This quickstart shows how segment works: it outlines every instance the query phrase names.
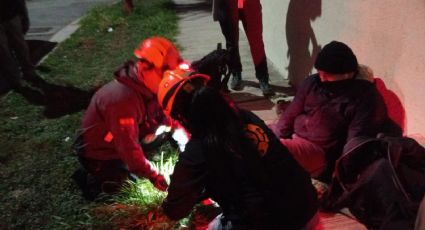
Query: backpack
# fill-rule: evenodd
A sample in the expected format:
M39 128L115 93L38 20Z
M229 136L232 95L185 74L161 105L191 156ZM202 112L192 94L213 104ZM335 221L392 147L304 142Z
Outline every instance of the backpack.
M230 77L229 64L229 58L228 51L222 48L220 43L217 44L217 49L209 53L205 56L199 60L192 62L191 65L194 70L199 73L205 74L211 77L211 79L208 84L210 86L214 88L219 90L228 91L227 84Z
M331 185L328 193L322 202L322 209L330 211L338 211L346 207L360 221L370 229L413 229L416 214L421 200L425 193L425 148L411 138L405 137L384 137L380 138L355 138L349 141L344 148L343 155L337 160Z

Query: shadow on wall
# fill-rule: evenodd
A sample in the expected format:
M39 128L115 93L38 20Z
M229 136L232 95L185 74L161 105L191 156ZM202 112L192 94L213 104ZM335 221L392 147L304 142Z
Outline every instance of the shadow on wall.
M286 37L288 49L287 56L289 60L289 64L287 68L288 74L289 84L296 88L297 88L304 78L311 74L315 58L322 48L318 43L311 24L316 18L321 16L321 0L291 0L289 3L286 21ZM311 53L309 49L311 43L312 51Z

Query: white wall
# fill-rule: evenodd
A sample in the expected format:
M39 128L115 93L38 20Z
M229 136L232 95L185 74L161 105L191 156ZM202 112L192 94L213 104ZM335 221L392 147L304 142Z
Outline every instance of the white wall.
M262 0L263 10L264 40L268 57L273 64L284 76L288 76L288 65L292 65L292 73L299 74L308 73L311 68L315 56L312 52L315 37L319 46L323 46L333 40L341 41L347 44L352 48L360 63L370 66L374 71L375 75L383 80L387 88L395 93L404 107L406 115L406 134L425 134L425 0L410 0L406 1L394 0L352 0L348 1L330 0ZM288 46L293 47L292 52L293 63L289 63L287 55Z

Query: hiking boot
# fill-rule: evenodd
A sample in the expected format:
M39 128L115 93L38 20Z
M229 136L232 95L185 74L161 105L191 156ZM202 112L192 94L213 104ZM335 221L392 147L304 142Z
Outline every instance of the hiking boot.
M84 198L87 200L91 201L95 200L99 193L101 192L99 187L93 176L84 169L80 168L75 171L71 177L76 183L77 185L80 189Z
M269 96L274 95L274 93L268 81L266 80L260 80L259 82L260 88L264 96Z
M242 81L241 72L235 72L237 73L233 73L232 76L231 82L230 86L232 90L234 90L238 91L242 90Z

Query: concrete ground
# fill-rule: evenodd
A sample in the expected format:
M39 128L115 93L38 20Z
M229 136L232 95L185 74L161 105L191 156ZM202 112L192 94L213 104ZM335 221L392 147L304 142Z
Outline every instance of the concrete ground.
M208 53L216 49L217 43L221 43L225 48L225 41L220 29L219 23L213 21L211 14L211 4L206 0L174 0L180 20L179 25L180 32L177 38L177 42L182 46L182 56L186 59L192 61L200 59ZM240 49L241 60L243 67L242 75L244 86L243 91L232 91L231 96L241 107L251 110L268 123L274 122L277 117L274 109L276 101L288 95L292 95L293 91L288 85L287 80L280 74L276 70L269 62L268 66L269 68L270 82L277 95L266 99L262 94L259 88L258 81L255 77L255 71L248 42L244 31L240 29L240 41L239 45Z
M62 41L78 28L77 20L83 15L92 7L96 5L105 3L109 4L118 1L116 0L65 0L67 1L59 0L27 0L27 6L30 19L30 28L26 37L28 39L34 39L58 42Z

